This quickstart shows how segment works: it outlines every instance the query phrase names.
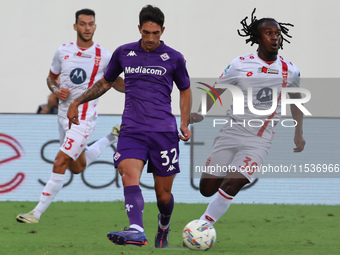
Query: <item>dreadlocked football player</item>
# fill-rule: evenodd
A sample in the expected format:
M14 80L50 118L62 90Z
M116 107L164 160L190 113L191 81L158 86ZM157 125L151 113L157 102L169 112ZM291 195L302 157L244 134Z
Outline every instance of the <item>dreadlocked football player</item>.
M215 139L206 163L206 172L202 173L200 181L200 191L202 195L208 197L217 193L208 206L201 219L206 220L213 224L227 211L234 198L241 188L256 178L258 167L262 165L268 154L274 134L274 128L281 116L281 89L287 87L300 87L300 74L296 65L284 58L278 55L278 51L283 45L283 41L289 42L286 37L291 38L288 27L293 24L281 23L272 18L263 18L258 20L254 15L255 8L251 17L250 25L247 22L248 16L241 21L243 27L238 33L241 37L246 37L246 43L258 44L257 52L235 58L228 66L217 80L215 84L226 84L233 85L241 89L244 95L244 115L238 115L233 112L233 107L228 111L229 119ZM297 106L292 104L291 109L292 116L296 123L294 140L296 147L292 150L299 153L304 149L305 143L303 136L303 114ZM277 103L277 107L274 103L273 111L266 115L255 115L248 107L248 97L251 97L254 109L265 111L272 108L273 102ZM290 98L301 98L301 93L289 93ZM207 111L211 108L213 103L207 96ZM228 169L228 171L215 172L211 169ZM223 93L226 89L218 89L219 94ZM251 86L252 94L248 95L248 90Z

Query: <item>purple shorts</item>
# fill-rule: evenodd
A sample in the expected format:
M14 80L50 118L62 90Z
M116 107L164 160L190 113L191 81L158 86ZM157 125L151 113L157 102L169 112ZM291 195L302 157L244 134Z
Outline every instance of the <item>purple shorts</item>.
M148 162L148 173L153 173L158 176L166 177L180 172L178 158L179 160L179 137L177 132L137 132L121 130L118 141L117 148L117 152L114 154L113 159L115 167L123 160L129 158L144 160L144 163Z

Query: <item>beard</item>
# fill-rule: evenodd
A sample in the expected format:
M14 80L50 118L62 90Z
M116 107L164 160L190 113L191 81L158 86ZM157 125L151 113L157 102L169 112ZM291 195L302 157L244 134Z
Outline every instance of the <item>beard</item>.
M274 56L278 55L278 50L274 50L276 51L268 51L268 55L270 56Z
M92 40L94 34L93 33L89 39L84 38L84 36L79 32L78 31L78 35L81 40L85 42L88 42Z

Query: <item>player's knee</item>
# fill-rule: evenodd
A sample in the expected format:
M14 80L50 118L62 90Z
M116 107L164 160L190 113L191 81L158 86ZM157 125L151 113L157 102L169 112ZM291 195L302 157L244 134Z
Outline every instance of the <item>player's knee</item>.
M245 178L232 178L224 180L222 184L221 185L221 189L231 196L235 196L249 181L248 179L244 177Z
M210 188L203 185L200 185L199 189L201 194L206 197L209 197L213 195L217 192L217 189L213 187L214 188Z
M157 202L164 205L168 204L171 199L171 193L169 192L161 192L157 194L156 193L157 201Z
M199 188L201 194L206 197L209 197L215 194L218 190L220 186L222 180L221 180L218 178L206 177L206 176L201 178Z
M205 188L201 187L200 186L200 190L199 188L201 195L203 195L205 197L210 197L211 196L207 190Z
M64 174L66 170L68 167L69 163L62 158L56 157L55 162L54 160L53 171L54 173L63 174Z
M132 174L124 173L120 173L121 175L122 182L124 187L128 186L132 186L139 185L140 180L139 176L134 175Z
M85 170L85 167L72 167L70 166L69 168L72 173L75 174L79 174Z
M86 163L82 161L78 160L70 162L69 166L69 170L74 174L78 174L84 171L86 167Z

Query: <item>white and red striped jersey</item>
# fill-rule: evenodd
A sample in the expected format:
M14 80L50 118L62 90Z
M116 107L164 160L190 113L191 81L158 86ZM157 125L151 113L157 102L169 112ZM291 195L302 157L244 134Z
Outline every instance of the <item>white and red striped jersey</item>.
M285 87L300 87L300 72L296 65L280 56L278 56L275 62L268 63L259 58L257 53L253 54L236 57L216 81L217 84L228 84L237 86L243 92L244 98L244 114L235 114L233 110L235 102L235 97L233 104L228 112L233 123L241 123L236 125L242 126L247 130L252 133L269 140L273 139L274 129L281 116L281 90ZM269 114L263 115L254 114L249 108L248 103L248 99L252 99L252 104L255 110L265 110L272 109ZM277 106L273 106L273 102L277 102ZM248 93L250 87L252 92Z
M66 118L69 105L76 98L82 94L85 90L93 85L97 81L102 78L111 57L110 52L95 43L89 49L82 49L77 46L76 42L70 42L59 47L54 56L51 68L51 72L57 75L59 74L60 82L60 88L67 88L70 90L70 94L66 100L59 100L58 115ZM97 118L97 110L98 98L87 103L85 103L79 106L79 119L85 120L92 120Z

